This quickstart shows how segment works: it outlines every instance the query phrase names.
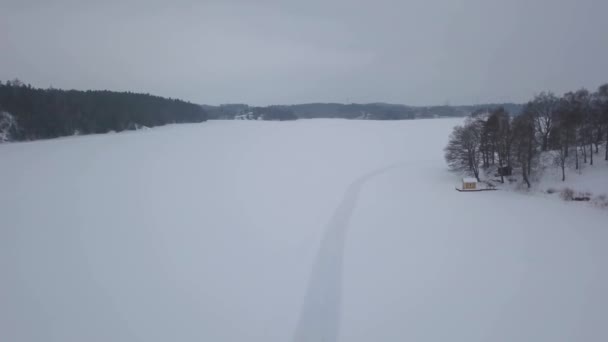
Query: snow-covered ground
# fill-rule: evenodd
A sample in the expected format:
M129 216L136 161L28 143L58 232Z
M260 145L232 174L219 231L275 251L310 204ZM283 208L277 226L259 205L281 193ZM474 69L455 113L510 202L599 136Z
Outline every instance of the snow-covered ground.
M558 194L566 188L571 189L577 194L581 195L585 194L591 198L591 205L602 206L608 208L608 162L604 160L605 153L605 149L601 148L596 155L594 152L594 164L587 163L583 163L583 159L580 155L580 166L577 171L571 160L566 169L566 180L562 182L562 176L561 169L550 164L550 152L541 159L543 167L539 175L540 181L535 184L535 189L542 192L553 191Z
M562 170L556 163L557 151L542 152L538 159L538 163L535 167L530 190L526 186L521 177L520 170L516 169L512 177L507 177L504 184L499 183L500 179L495 173L495 169L491 169L482 176L482 180L489 180L501 190L516 191L520 193L563 202L565 192L570 191L575 198L587 198L588 200L579 202L578 205L585 205L608 210L608 161L604 160L605 149L602 145L598 152L594 154L594 164L584 163L581 155L579 170L575 166L574 156L570 156L565 168L566 180L562 181Z
M451 128L461 120L441 119L407 121L302 120L293 122L224 121L170 126L135 132L1 145L0 155L0 341L90 342L95 341L520 341L608 341L608 211L506 191L463 193L453 191L459 176L447 172L442 153Z

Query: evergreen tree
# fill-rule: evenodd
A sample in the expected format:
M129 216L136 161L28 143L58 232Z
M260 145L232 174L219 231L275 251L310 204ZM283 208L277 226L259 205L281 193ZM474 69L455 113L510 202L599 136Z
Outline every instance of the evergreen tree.
M135 129L140 126L157 126L172 123L201 122L207 119L206 113L201 106L183 101L155 96L128 92L59 90L55 89L39 89L24 85L20 80L13 80L0 85L0 108L13 116L19 129L13 140L29 140L45 138L51 138L76 134L105 133L111 131L121 131Z

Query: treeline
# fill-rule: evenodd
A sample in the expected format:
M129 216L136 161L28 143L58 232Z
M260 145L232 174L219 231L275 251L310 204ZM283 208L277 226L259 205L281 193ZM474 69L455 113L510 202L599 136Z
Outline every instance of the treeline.
M217 106L203 106L208 113L210 119L228 119L241 118L245 115L253 114L260 109L277 108L282 110L289 115L293 114L297 118L334 118L380 120L406 120L420 118L449 117L464 117L473 112L501 106L515 114L520 114L522 106L518 104L497 104L462 106L441 106L419 107L396 104L380 103L358 104L323 103L309 103L304 104L262 107L251 107L245 104L225 104Z
M299 119L288 106L281 106L277 105L262 107L256 107L243 104L221 104L223 105L216 106L202 105L209 114L210 119L225 119L258 120L281 121L296 120Z
M298 120L297 116L290 109L283 106L269 106L265 107L250 107L250 111L248 112L254 119L258 119L274 121L279 121Z
M399 104L379 103L357 104L321 103L312 103L310 104L302 104L289 106L299 118L336 118L357 119L380 120L404 120L441 117L463 117L468 115L473 112L487 108L494 108L502 106L515 113L521 112L521 105L508 103L502 104L471 105L465 106L411 106Z
M356 119L381 120L403 120L414 119L416 115L415 110L411 107L403 105L382 103L356 104L322 103L312 103L310 104L299 104L290 106L299 117L304 118L333 118Z
M502 183L505 176L510 176L514 171L520 175L523 182L531 187L531 176L538 168L541 154L551 155L552 163L561 169L562 180L566 179L566 167L570 165L578 170L583 163L594 164L594 156L599 153L601 144L605 144L603 160L608 160L608 83L599 87L597 91L592 93L585 89L566 93L560 98L551 93L541 93L524 106L520 115L512 116L502 107L486 113L476 112L466 119L465 124L454 128L445 151L445 159L452 170L465 172L475 176L479 180L480 170L500 176Z
M0 126L5 127L12 140L29 140L49 138L79 134L102 133L113 131L133 130L143 126L151 127L173 123L201 122L207 120L207 115L201 106L175 99L169 99L151 95L126 92L98 91L86 91L34 88L19 81L15 80L4 83L0 82Z

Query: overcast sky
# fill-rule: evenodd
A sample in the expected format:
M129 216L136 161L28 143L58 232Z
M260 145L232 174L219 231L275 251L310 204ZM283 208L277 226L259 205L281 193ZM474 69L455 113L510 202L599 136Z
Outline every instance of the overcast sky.
M582 87L593 89L608 80L608 0L415 0L335 1L313 0L285 1L106 0L0 0L0 80L19 78L38 87L127 90L180 98L194 102L212 104L240 102L259 105L313 102L387 102L420 105L525 101L539 91L552 90L559 94Z

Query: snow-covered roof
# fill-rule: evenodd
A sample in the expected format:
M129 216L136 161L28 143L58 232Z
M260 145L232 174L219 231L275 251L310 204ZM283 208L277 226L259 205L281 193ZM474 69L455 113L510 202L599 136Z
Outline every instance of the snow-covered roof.
M461 180L465 183L477 183L477 179L475 178L470 177L466 177Z

